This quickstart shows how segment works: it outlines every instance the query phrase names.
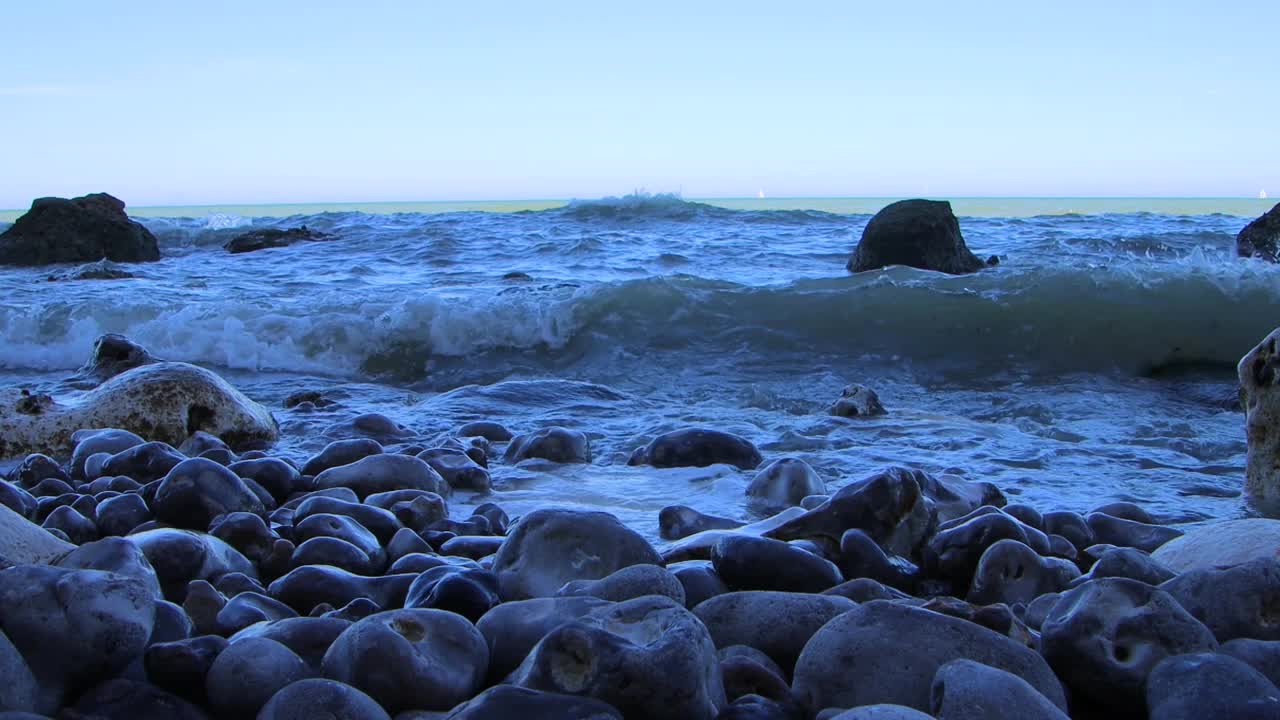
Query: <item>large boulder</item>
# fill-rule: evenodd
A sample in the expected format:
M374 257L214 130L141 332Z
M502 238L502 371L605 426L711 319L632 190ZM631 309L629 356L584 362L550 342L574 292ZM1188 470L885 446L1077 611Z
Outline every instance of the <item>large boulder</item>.
M574 580L594 580L603 578L624 567L640 564L662 564L659 555L646 540L609 513L558 509L540 509L526 515L513 527L495 557L492 570L498 577L502 597L507 600L552 596L567 583Z
M1238 659L1217 653L1201 653L1176 656L1164 659L1151 673L1146 688L1146 697L1151 717L1163 720L1201 720L1209 718L1232 718L1236 720L1261 720L1280 717L1280 690L1258 671Z
M1272 262L1280 262L1280 202L1271 210L1252 221L1241 230L1236 239L1236 248L1239 256L1257 258Z
M164 362L135 367L64 403L45 396L36 396L15 387L0 389L0 458L36 453L64 456L72 449L72 434L82 428L116 428L132 432L148 440L164 442L176 447L197 431L205 431L236 447L247 447L275 441L279 426L267 409L243 395L215 373L188 363Z
M0 570L17 565L37 563L51 563L76 549L74 545L58 538L0 503Z
M1245 488L1246 494L1268 506L1280 505L1280 328L1271 333L1241 359L1237 369L1241 390L1241 401L1246 414L1246 428L1247 450Z
M962 236L959 225L949 202L912 199L893 203L880 210L868 223L857 246L846 266L852 273L873 270L895 265L901 265L953 274L972 273L987 265L969 250Z
M1209 567L1238 565L1259 558L1275 558L1280 547L1280 520L1260 518L1250 518L1217 522L1191 530L1185 535L1165 543L1152 554L1152 559L1177 573Z
M160 254L156 237L141 224L130 220L124 210L126 203L105 193L98 193L71 199L50 197L33 200L31 209L0 235L0 265L32 266L69 262L80 263L106 259L118 262L143 262L160 260Z

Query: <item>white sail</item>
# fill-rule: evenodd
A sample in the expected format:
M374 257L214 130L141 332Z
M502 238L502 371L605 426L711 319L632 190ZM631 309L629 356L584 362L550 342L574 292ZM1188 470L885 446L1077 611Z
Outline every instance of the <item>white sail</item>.
M759 189L761 190L758 190L758 196L757 194L758 199L764 199L765 195L763 189Z
M1265 190L1266 189L1261 189L1258 194L1258 198L1261 199L1267 199L1268 196Z

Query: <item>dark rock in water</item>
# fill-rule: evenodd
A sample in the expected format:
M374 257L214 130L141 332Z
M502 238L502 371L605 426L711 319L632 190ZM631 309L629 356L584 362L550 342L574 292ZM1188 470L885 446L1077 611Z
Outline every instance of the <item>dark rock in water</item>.
M91 381L97 384L131 369L160 361L141 345L120 334L109 333L100 336L96 339L89 358L75 376L77 380Z
M828 560L778 540L742 535L737 537L730 535L717 543L713 549L711 559L717 573L732 590L773 590L786 592L817 593L839 584L843 579L838 568Z
M1172 595L1190 614L1209 628L1220 643L1240 638L1280 641L1280 557L1258 559L1247 563L1226 568L1206 568L1187 571L1160 585L1160 589Z
M1143 508L1135 503L1124 501L1115 501L1094 508L1088 513L1103 513L1113 517L1150 525L1156 523L1155 519Z
M697 428L669 432L655 438L647 445L634 451L628 462L629 465L649 465L660 468L685 467L704 467L720 463L732 465L744 470L755 469L762 461L762 456L754 444L742 437L721 431Z
M949 202L913 199L893 203L880 210L868 223L847 265L849 272L860 272L898 265L955 274L972 273L987 265L971 252L964 241L959 224Z
M1280 203L1271 210L1247 224L1236 237L1236 253L1241 257L1262 259L1272 263L1280 262Z
M620 602L647 595L659 595L667 597L682 605L687 604L684 588L676 577L664 567L646 564L625 567L600 580L579 580L568 583L556 594L560 596L573 596L588 595L615 602Z
M843 389L840 398L836 400L828 410L829 414L842 417L869 417L885 415L887 412L876 393L871 389L861 384L850 384Z
M132 273L124 270L108 260L104 259L96 262L87 264L68 272L48 276L46 280L51 282L68 281L111 280L128 279L137 277Z
M325 654L323 666L325 676L351 685L368 694L390 713L408 710L447 710L473 696L482 686L488 666L488 648L483 637L469 621L453 613L427 609L404 609L375 614L354 624L340 635Z
M31 209L0 235L0 265L30 266L72 262L82 263L106 259L118 262L143 262L160 260L160 254L156 237L141 224L130 220L124 211L125 203L105 193L98 193L70 199L48 197L34 200Z
M321 675L323 657L336 638L354 623L349 621L335 618L309 617L299 617L251 626L237 633L230 638L231 642L238 642L250 637L263 637L276 641L288 648L300 657L306 663L312 675Z
M146 650L144 664L149 681L163 689L202 706L208 702L205 687L206 674L218 656L228 645L227 639L214 635L205 635L178 641L152 644Z
M193 458L181 462L172 468L159 484L153 505L157 518L174 526L197 530L207 530L215 517L228 513L243 512L261 515L265 512L262 503L239 476L225 467L207 459Z
M499 718L518 718L522 720L623 720L623 716L611 705L591 698L540 691L508 685L497 685L456 707L448 715L446 720L493 720Z
M1068 716L1023 679L1013 674L968 659L957 659L940 667L933 681L931 696L931 713L940 720L1067 720Z
M1262 720L1280 718L1280 690L1264 676L1248 665L1232 657L1214 652L1167 657L1152 670L1146 688L1146 697L1151 717L1163 720L1205 720L1209 718L1231 718L1235 720Z
M97 540L99 536L99 531L93 522L69 506L65 505L54 508L41 525L47 529L58 529L74 544L79 545Z
M1140 582L1123 578L1107 578L1091 581L1062 594L1041 626L1041 652L1078 701L1095 703L1116 713L1142 713L1145 709L1144 688L1150 671L1164 658L1175 655L1216 650L1218 645L1211 631L1193 617L1168 593Z
M300 471L302 475L316 476L328 469L351 464L366 457L384 452L382 445L376 441L368 438L357 438L331 442L316 455L309 459L303 466Z
M654 719L712 720L726 703L715 647L705 627L692 613L667 598L650 596L612 605L555 628L538 643L511 677L511 684L546 691L586 696L610 703L626 716Z
M797 458L782 458L771 463L759 471L745 490L747 496L766 508L782 508L799 505L802 499L807 496L826 493L825 484L809 464Z
M717 595L694 607L693 612L705 625L718 648L743 644L763 652L789 675L808 640L824 625L833 618L856 607L855 603L843 597L802 593L763 591L744 591Z
M473 622L477 621L490 610L501 602L498 592L498 580L491 571L475 568L468 568L445 565L430 569L420 574L410 587L404 603L405 608L425 608L445 610L458 614Z
M406 489L427 491L441 495L448 495L451 489L441 476L426 463L416 457L392 454L374 454L348 464L327 469L315 477L315 487L319 489L343 487L352 489L360 499L373 494Z
M298 681L277 692L258 714L257 720L312 720L323 717L327 720L392 720L389 714L371 697L351 686L331 680L312 678Z
M910 474L920 487L922 494L933 503L937 511L939 522L944 523L958 519L983 507L1002 508L1007 501L1003 493L993 483L982 481L970 481L955 475L948 474L932 475L917 469L897 468L897 472ZM1044 534L1036 528L1030 528L1037 534Z
M574 620L613 603L592 596L544 598L507 602L493 608L477 621L476 626L484 638L489 649L489 679L493 682L500 681L518 667L536 644L552 630L565 623Z
M474 461L466 452L450 448L431 448L419 453L415 456L426 462L454 488L483 492L489 492L491 482L489 472Z
M128 718L132 720L207 720L207 716L201 709L181 698L148 683L119 678L105 682L81 696L74 707L63 711L58 717L68 720L96 720L100 718Z
M384 608L401 606L412 582L417 578L417 574L400 574L377 577L359 576L332 566L306 565L295 569L270 584L267 594L306 615L318 604L327 603L334 607L342 607L358 597L369 598Z
M155 571L166 599L180 603L185 597L189 582L198 579L212 579L227 573L238 572L257 578L257 571L247 558L222 540L207 534L172 528L158 528L129 535L125 539L139 547Z
M488 421L475 421L464 424L455 433L461 437L482 437L491 442L505 442L511 440L513 435L510 431L499 423Z
M560 463L590 463L592 458L590 443L584 433L561 427L550 427L538 431L522 434L513 438L507 448L504 457L507 462L515 463L532 458L538 458Z
M906 559L896 556L891 557L869 536L857 527L846 531L841 538L838 565L844 578L868 578L908 593L913 592L921 578L919 568Z
M1123 518L1118 518L1105 513L1092 512L1085 519L1094 533L1096 542L1125 547L1134 547L1149 553L1155 550L1167 542L1184 534L1181 530L1164 526L1150 524Z
M253 717L278 691L292 683L306 678L309 674L307 666L296 654L278 642L263 637L250 637L230 644L213 662L205 679L208 697L213 708L225 717Z
M686 607L691 609L711 598L729 592L729 588L715 571L709 560L688 560L668 564L666 569L673 574L683 587Z
M665 506L659 513L659 528L661 537L668 540L677 540L706 530L723 529L732 529L740 527L744 524L735 520L707 515L684 505Z
M1246 663L1262 674L1278 687L1280 687L1280 641L1267 641L1241 638L1229 641L1221 645L1220 652L1233 657Z
M907 469L894 467L843 487L819 506L765 533L769 537L781 540L820 539L837 547L846 530L859 528L889 552L906 557L914 555L929 530L933 519L914 474Z
M930 710L933 680L940 668L952 660L969 659L1009 672L1023 679L1060 709L1066 710L1065 694L1052 670L1038 654L1013 640L966 621L918 608L906 607L886 601L873 601L849 611L826 623L806 644L796 665L793 686L795 697L812 713L826 707L853 707L887 702L926 711Z
M19 650L39 683L40 693L36 709L40 712L54 712L68 694L73 696L95 682L110 677L141 657L154 626L155 611L154 598L143 581L113 573L93 570L75 570L35 565L23 565L0 571L0 629Z
M304 226L294 228L262 228L251 230L236 236L222 246L230 253L235 254L288 246L298 242L321 241L334 239L332 234L312 230Z
M608 513L555 509L539 509L525 516L514 525L494 560L493 571L498 577L503 598L508 600L553 596L566 582L583 579L592 580L602 578L624 567L640 564L661 564L660 557L644 538Z
M300 391L290 394L284 401L282 406L286 409L293 408L303 404L308 404L314 408L322 408L337 404L336 402L326 397L319 391Z
M1026 545L1016 540L1006 539L991 544L982 555L965 598L970 602L980 604L1029 602L1046 593L1064 591L1080 574L1079 569L1069 561L1042 557Z
M485 503L476 507L472 512L473 517L484 517L489 521L492 532L497 535L506 535L510 524L510 519L505 511L499 506L494 503Z

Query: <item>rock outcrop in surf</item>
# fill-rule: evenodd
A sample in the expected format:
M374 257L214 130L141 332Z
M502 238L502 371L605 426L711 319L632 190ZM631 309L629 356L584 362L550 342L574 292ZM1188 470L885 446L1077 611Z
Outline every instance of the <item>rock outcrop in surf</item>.
M880 210L868 223L859 242L847 264L848 270L855 273L899 265L954 274L972 273L988 265L972 253L967 247L949 202L912 199L893 203Z
M84 263L105 259L117 262L147 262L161 259L157 239L148 229L127 217L124 202L106 193L97 193L71 199L49 197L33 200L31 209L0 235L0 265L34 266L69 262Z
M1280 262L1280 202L1271 210L1252 221L1241 230L1236 239L1237 254L1242 257L1262 259L1272 263Z
M285 247L300 242L310 242L330 240L335 237L331 234L313 230L305 226L295 228L265 228L255 229L238 235L222 246L232 254L251 252L271 248Z

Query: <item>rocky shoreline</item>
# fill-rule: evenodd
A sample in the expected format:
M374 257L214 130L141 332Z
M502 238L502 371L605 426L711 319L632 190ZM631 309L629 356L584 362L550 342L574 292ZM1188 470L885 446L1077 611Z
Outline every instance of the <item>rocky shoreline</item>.
M1280 521L1259 518L1212 523L1184 535L1131 503L1109 503L1084 514L1011 503L995 485L899 467L884 468L829 495L810 467L799 459L767 456L746 439L707 427L668 432L637 448L629 463L665 467L728 465L757 472L744 500L769 516L749 525L673 505L658 516L664 542L655 546L609 513L547 507L513 519L502 509L500 492L465 518L449 512L453 491L490 492L492 471L522 462L591 463L591 445L582 433L555 426L516 436L494 421L471 422L426 448L381 414L357 417L350 434L301 463L270 453L276 427L269 412L200 367L161 361L123 337L106 336L71 384L84 394L66 406L33 394L5 401L7 455L25 455L0 486L0 668L0 717L131 718L382 718L939 718L1280 717ZM1275 489L1263 455L1273 451L1271 337L1240 362L1250 441L1250 493L1265 495ZM872 390L852 385L828 410L853 420L886 412ZM325 402L315 394L290 398L285 405Z

